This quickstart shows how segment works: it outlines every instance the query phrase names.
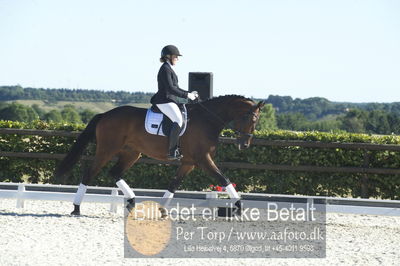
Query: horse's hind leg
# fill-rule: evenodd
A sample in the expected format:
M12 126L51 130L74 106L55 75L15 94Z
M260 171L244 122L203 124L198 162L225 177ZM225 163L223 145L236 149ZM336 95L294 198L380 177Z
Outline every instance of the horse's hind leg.
M122 178L123 173L133 165L140 157L140 153L129 148L130 147L125 147L118 155L118 161L113 167L110 171L110 175L115 179L118 187L123 193L128 202L127 208L129 212L135 205L135 195L131 188L128 185Z
M178 188L182 181L184 177L194 169L194 165L190 163L185 163L183 162L181 166L179 168L176 174L176 176L171 182L169 186L167 191L165 192L163 196L164 202L163 201L164 208L160 208L160 211L163 218L167 217L167 212L165 208L168 207L169 204L172 199L177 188Z
M112 158L113 154L114 153L109 153L96 151L96 155L93 163L90 168L87 169L84 175L76 193L75 196L73 203L74 205L74 211L70 214L73 215L80 215L80 205L86 192L87 188L88 185L91 179L98 174L102 167Z

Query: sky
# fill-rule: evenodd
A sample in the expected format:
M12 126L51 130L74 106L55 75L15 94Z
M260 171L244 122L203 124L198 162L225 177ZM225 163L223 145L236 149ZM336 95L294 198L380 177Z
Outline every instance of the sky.
M214 95L237 94L249 97L266 98L271 94L296 98L323 97L332 101L351 102L395 102L400 100L400 1L394 0L140 0L0 0L0 85L20 85L24 87L112 90L156 92L160 52L164 45L175 44L183 55L176 66L180 88L188 90L188 72L212 72L214 80Z

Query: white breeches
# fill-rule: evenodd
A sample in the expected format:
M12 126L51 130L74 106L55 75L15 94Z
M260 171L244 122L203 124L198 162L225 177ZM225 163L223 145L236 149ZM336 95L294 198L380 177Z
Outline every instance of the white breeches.
M168 117L173 122L178 123L178 124L181 128L183 124L183 118L180 110L176 103L170 102L171 103L157 104L156 105L160 110L160 111Z

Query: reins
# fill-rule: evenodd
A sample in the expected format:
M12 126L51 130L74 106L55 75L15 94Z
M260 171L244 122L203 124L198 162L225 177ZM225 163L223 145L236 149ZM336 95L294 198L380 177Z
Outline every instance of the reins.
M227 123L221 118L216 114L210 110L199 101L197 103L205 110L210 114L220 121L221 123L222 121L223 127L225 127Z
M227 123L219 116L213 112L208 108L201 103L199 97L197 100L197 104L198 104L205 110L214 117L221 122L222 122L223 126L224 129L225 127L228 123ZM240 136L241 135L247 136L252 138L253 134L241 132L241 131L233 129L234 133ZM258 115L254 112L251 112L252 115L257 117L255 118L258 119ZM246 115L250 115L250 111L249 113ZM242 119L244 119L243 117Z

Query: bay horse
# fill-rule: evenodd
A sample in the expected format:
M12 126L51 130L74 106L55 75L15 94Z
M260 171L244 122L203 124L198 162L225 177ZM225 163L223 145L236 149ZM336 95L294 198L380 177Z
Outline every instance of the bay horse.
M128 200L127 209L132 209L135 205L135 195L122 178L123 173L128 169L144 154L158 160L167 161L168 137L153 135L146 132L144 123L147 109L130 106L121 106L101 114L95 115L84 130L79 136L69 152L56 169L55 175L57 180L61 180L72 168L77 162L90 140L96 140L96 149L94 161L84 174L74 200L74 210L71 215L80 215L80 205L90 180L96 176L104 165L114 157L118 158L117 162L108 173L116 180L117 185L122 191ZM198 167L217 179L221 186L226 187L230 198L238 199L235 204L238 214L241 208L240 198L230 181L218 168L212 159L215 153L220 133L228 124L232 124L232 128L236 133L237 144L239 149L248 148L251 142L252 134L259 119L261 109L264 105L264 101L257 103L250 99L235 95L226 95L199 102L186 105L188 114L188 124L185 132L180 139L180 149L183 157L180 161L180 165L163 198L168 199L172 198L176 190L181 183L184 177L196 167Z

